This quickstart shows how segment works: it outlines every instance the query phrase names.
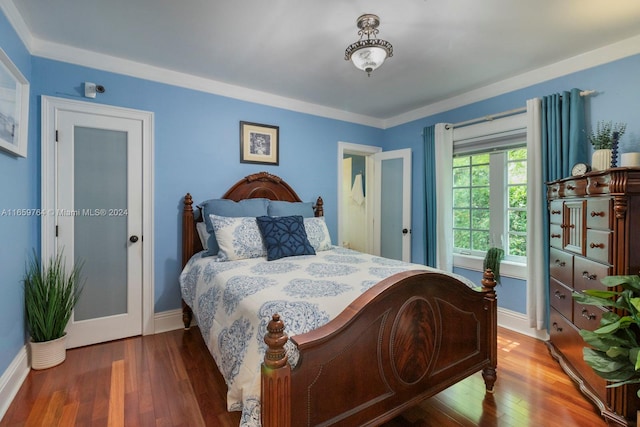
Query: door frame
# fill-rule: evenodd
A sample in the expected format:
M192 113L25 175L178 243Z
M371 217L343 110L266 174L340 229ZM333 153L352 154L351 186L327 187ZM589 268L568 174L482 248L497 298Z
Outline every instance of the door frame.
M366 157L366 169L365 173L366 179L365 188L373 188L373 161L371 156L376 153L383 152L381 147L338 141L338 172L337 182L338 186L337 208L338 216L338 245L342 244L344 234L343 230L344 224L343 216L345 207L342 206L342 188L343 183L342 162L345 154L352 154ZM372 238L367 239L367 253L373 253L374 244L373 239L373 226L374 217L373 210L374 202L373 197L365 198L367 217L367 229L369 234Z
M142 191L143 195L142 208L142 263L142 335L155 334L154 319L154 277L153 192L154 160L153 147L153 112L132 109L47 96L42 95L41 103L41 213L41 259L48 259L56 254L55 216L46 213L56 213L56 171L57 157L56 142L57 112L65 111L109 116L142 121L142 139Z

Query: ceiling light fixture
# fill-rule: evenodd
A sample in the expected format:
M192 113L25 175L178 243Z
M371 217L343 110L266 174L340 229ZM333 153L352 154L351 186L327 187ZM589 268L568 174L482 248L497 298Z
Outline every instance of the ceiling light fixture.
M374 14L363 14L357 19L358 35L360 35L360 40L348 46L345 52L345 60L351 60L355 67L366 72L370 76L372 72L383 64L386 58L393 56L393 46L388 41L375 38L379 32L378 27L380 23L379 17Z

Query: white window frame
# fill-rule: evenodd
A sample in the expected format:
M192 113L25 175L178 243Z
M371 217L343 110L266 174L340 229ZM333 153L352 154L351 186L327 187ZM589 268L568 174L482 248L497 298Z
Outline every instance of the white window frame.
M494 149L501 149L514 146L514 141L521 140L526 148L526 136L527 120L526 113L521 113L472 125L457 128L453 129L453 154L459 154L475 152L484 152ZM453 253L453 266L482 272L483 256L469 254ZM500 276L511 277L526 280L526 262L520 262L509 260L505 260L501 262Z

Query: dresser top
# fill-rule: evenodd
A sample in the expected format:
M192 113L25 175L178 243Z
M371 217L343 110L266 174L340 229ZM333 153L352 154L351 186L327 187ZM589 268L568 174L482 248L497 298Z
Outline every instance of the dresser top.
M620 167L601 171L594 171L583 175L568 177L546 183L547 185L547 198L551 199L572 197L593 196L618 195L640 195L640 167Z

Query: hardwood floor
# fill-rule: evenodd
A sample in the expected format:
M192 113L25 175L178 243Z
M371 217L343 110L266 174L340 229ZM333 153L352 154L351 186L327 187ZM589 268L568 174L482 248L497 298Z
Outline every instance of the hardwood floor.
M185 426L239 426L239 413L227 413L225 399L226 387L196 327L188 331L179 330L145 337L136 337L67 351L67 361L60 366L42 371L31 371L1 422L0 427L19 426L155 426L162 427ZM481 376L477 374L451 387L387 423L385 427L469 426L606 426L591 402L586 400L549 354L543 342L500 328L499 343L498 379L495 394L486 394Z

